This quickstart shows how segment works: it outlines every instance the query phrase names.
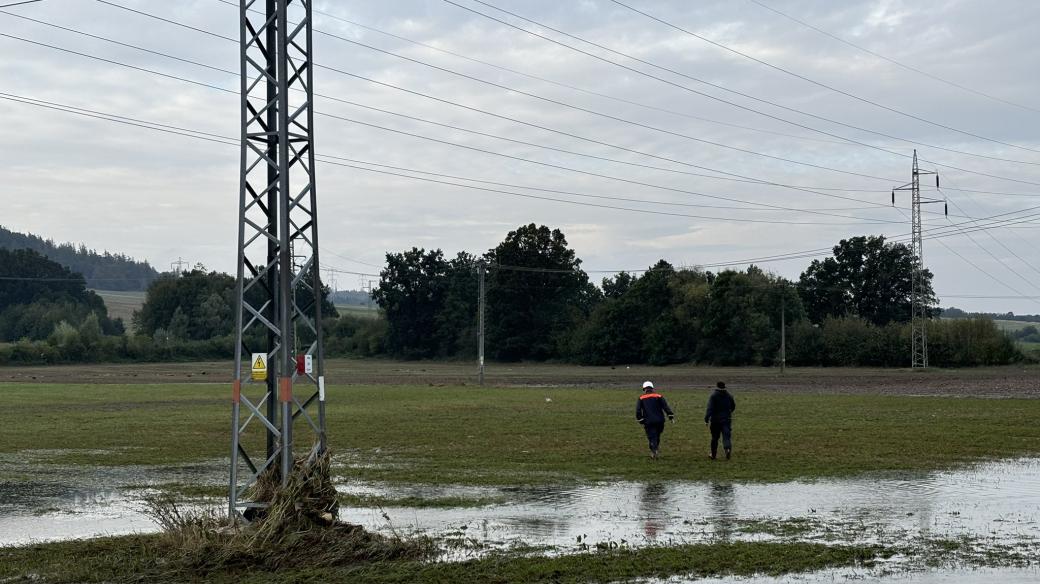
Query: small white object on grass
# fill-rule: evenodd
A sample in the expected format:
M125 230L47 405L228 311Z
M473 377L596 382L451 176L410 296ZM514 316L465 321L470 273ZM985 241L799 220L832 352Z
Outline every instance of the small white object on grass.
M547 397L545 399L546 402L551 402L552 400L551 398Z

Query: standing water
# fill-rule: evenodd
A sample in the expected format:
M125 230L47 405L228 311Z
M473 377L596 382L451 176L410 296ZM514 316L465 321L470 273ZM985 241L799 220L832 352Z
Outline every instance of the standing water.
M522 544L561 554L589 549L743 540L792 540L830 543L903 545L909 542L952 540L971 542L967 547L992 560L992 549L1019 550L1028 557L1040 548L1040 459L1021 459L981 464L954 471L876 475L864 477L778 483L642 482L593 483L588 485L503 488L400 486L345 483L339 489L346 494L433 498L451 496L501 501L478 507L444 508L385 507L381 509L354 507L341 508L341 518L376 531L419 532L459 543L462 550L449 558ZM92 472L93 480L75 481L81 487L64 487L60 471L38 483L0 482L0 545L157 530L140 508L140 499L148 489L120 489L110 486L132 484L134 477L166 473L165 482L220 481L220 462L205 466L174 469L123 468ZM834 571L776 579L722 580L718 582L791 582L851 579L915 584L977 581L989 572L1001 582L1038 581L1036 571L1020 570L902 572L914 563L904 558L897 574Z

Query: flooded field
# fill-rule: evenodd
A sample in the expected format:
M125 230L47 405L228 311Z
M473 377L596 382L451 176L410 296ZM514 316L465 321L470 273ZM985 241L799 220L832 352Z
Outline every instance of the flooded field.
M490 504L467 507L345 507L341 517L380 532L421 533L436 537L449 549L446 559L475 557L489 550L522 547L554 554L611 548L742 540L813 541L827 543L878 543L906 550L871 570L822 572L814 575L775 579L721 580L717 582L810 582L850 580L917 583L978 581L985 573L1004 582L1035 582L1039 573L1028 567L1040 548L1040 458L987 463L956 471L878 475L858 478L779 483L619 482L582 485L511 488L398 486L346 482L339 487L343 494L398 499L494 501ZM11 459L0 461L5 476L15 477L0 483L0 545L156 530L141 508L141 499L163 483L220 485L224 462L176 467L116 467L94 468L52 466L22 459L16 466ZM1000 567L977 573L970 564ZM215 498L201 504L221 506Z

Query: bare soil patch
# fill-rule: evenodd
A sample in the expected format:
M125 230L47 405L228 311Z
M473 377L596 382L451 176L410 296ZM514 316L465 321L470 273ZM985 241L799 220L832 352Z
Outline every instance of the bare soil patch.
M851 368L790 368L782 375L778 368L754 367L706 367L682 365L663 367L638 366L588 367L559 364L522 363L492 364L486 369L486 386L603 387L637 387L648 378L666 390L711 388L719 379L738 390L833 394L960 396L967 397L1040 397L1040 366L1032 365L963 369L930 369L926 370ZM14 366L0 368L0 381L38 383L209 383L230 384L233 365L229 362L193 362L189 363L71 365L38 367ZM476 386L476 367L473 363L452 362L331 359L327 365L327 380L333 385L391 385Z

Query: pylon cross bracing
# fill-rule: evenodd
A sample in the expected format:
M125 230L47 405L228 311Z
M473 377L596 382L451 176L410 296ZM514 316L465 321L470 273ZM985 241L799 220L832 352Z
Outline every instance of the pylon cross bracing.
M321 285L318 256L318 232L313 134L312 0L240 0L241 140L235 364L233 388L231 461L229 487L229 515L233 518L249 518L249 510L264 506L262 502L249 501L250 485L269 472L285 483L294 462L296 444L309 448L311 457L326 449L324 358L321 325ZM252 375L252 354L266 355L265 375ZM286 15L291 4L304 16L291 24Z

